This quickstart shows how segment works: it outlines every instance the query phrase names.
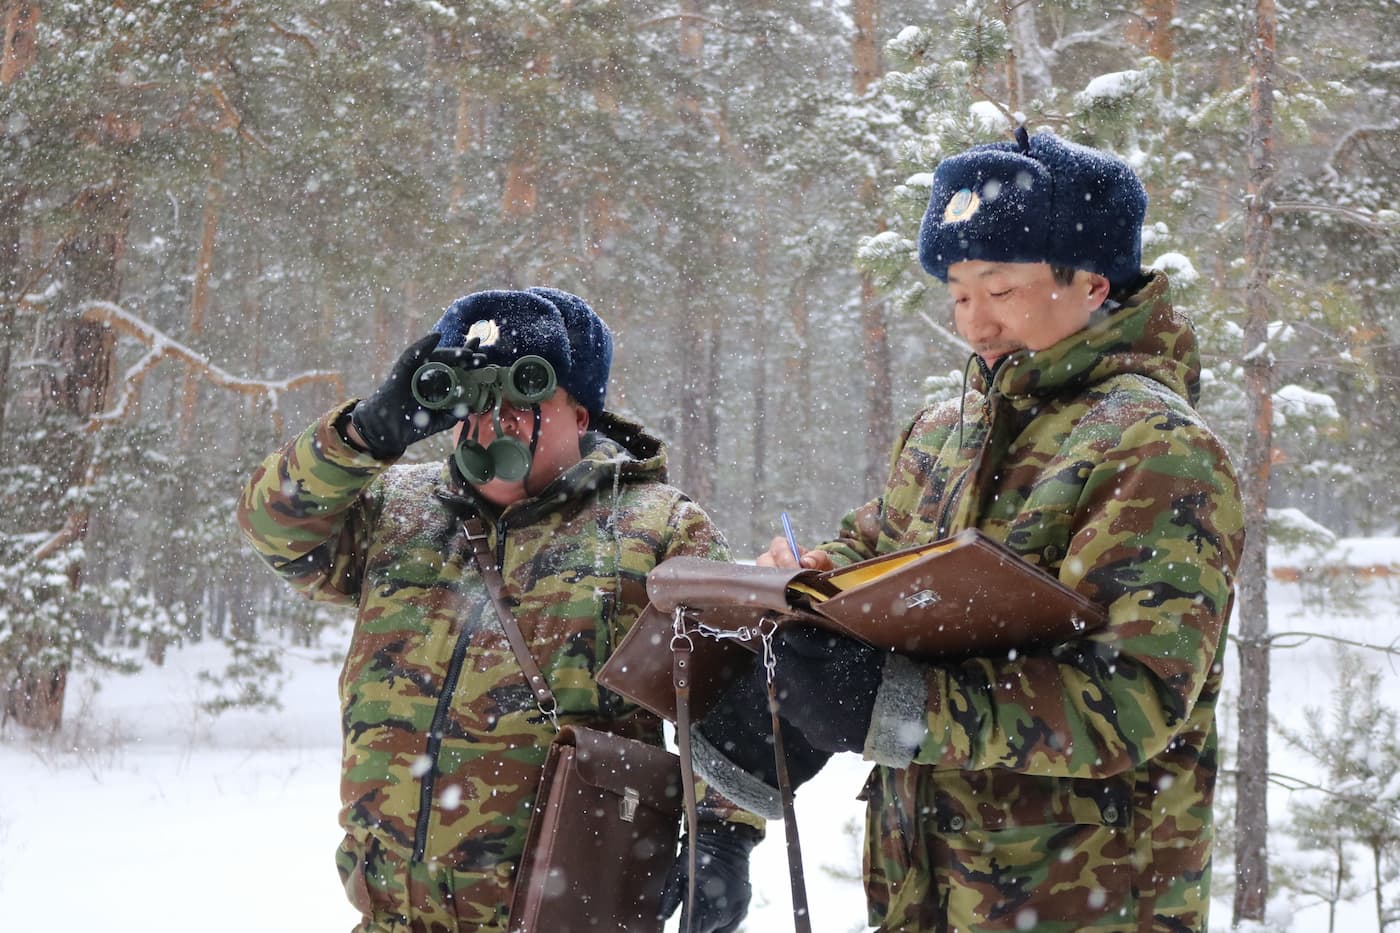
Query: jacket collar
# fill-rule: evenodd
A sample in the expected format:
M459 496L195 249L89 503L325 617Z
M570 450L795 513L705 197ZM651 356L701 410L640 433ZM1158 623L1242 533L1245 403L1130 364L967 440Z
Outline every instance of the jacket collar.
M1038 351L1021 350L1004 359L991 376L992 392L1012 400L1018 407L1106 380L1116 375L1139 374L1161 383L1194 405L1199 395L1200 357L1191 322L1172 307L1167 276L1154 271L1135 293L1118 306L1111 305L1095 314L1088 326L1051 347ZM982 377L980 388L988 383Z

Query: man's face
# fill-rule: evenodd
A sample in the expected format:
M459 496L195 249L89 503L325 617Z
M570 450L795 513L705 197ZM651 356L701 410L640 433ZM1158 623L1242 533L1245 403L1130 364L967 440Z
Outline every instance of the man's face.
M954 301L955 328L989 367L999 359L1020 349L1043 350L1086 327L1092 313L1107 297L1110 282L1103 276L1078 270L1069 284L1056 283L1050 265L1043 263L997 263L980 260L970 260L952 264L948 270L948 286Z
M509 482L497 478L475 487L490 502L502 507L536 494L581 458L580 439L587 429L589 414L562 389L558 389L550 397L539 404L541 419L538 443L531 458L530 470L523 481ZM502 433L530 445L534 422L531 407L516 408L508 402L502 402L500 417ZM457 427L454 439L460 441L463 431L475 428L475 439L487 448L496 437L492 412L471 415Z

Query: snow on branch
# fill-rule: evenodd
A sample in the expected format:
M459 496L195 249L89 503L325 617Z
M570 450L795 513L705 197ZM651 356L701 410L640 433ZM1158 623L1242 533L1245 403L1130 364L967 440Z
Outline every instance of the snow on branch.
M1300 647L1315 639L1360 649L1373 651L1394 657L1400 657L1400 639L1396 639L1386 644L1367 642L1324 633L1305 631L1284 631L1268 634L1262 641L1271 648L1287 649ZM1238 645L1245 643L1243 639L1233 634L1229 634L1226 639Z
M1375 137L1395 132L1397 124L1363 124L1354 127L1339 136L1324 162L1324 171L1329 180L1337 180L1341 175L1336 166L1346 151Z
M308 371L280 380L261 380L235 376L210 361L208 357L192 349L113 303L104 301L87 301L78 306L78 313L85 319L104 324L120 334L133 338L148 348L147 352L123 374L120 395L109 408L90 417L85 430L91 432L125 417L129 412L143 380L161 359L171 358L183 363L188 370L201 376L212 384L241 394L265 397L269 404L276 431L282 433L283 425L279 403L282 394L318 382L329 382L339 396L345 394L343 378L339 371Z
M739 30L711 17L695 13L681 12L658 15L646 20L641 21L636 24L638 29L642 29L674 21L683 21L696 22L729 32L738 32Z
M1115 44L1121 42L1122 30L1122 23L1114 20L1109 20L1094 29L1086 30L1080 30L1057 38L1051 45L1051 51L1057 55L1075 46L1093 43Z
M1265 775L1270 784L1292 791L1316 791L1333 798L1371 810L1389 819L1393 817L1394 811L1388 808L1383 800L1377 801L1373 796L1362 796L1340 792L1333 788L1290 775L1268 770ZM1238 769L1227 769L1220 769L1224 773L1238 777L1242 772Z
M1396 224L1386 222L1389 218L1384 215L1378 217L1370 213L1336 205L1302 201L1278 200L1269 205L1273 214L1288 213L1314 213L1338 216L1370 233L1381 234L1390 232Z

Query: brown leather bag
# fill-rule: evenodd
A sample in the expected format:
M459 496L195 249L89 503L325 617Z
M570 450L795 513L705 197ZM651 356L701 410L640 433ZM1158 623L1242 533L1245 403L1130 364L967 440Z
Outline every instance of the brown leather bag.
M615 734L577 726L562 725L549 748L513 890L509 927L511 933L600 933L662 933L659 909L662 891L675 858L683 805L695 813L693 784L684 787L679 758L664 749ZM503 581L488 547L484 525L476 515L463 518L468 540L507 639L542 712L553 719L558 705L547 680L535 660L503 595Z
M664 927L657 911L665 881L674 859L683 799L680 768L676 755L638 741L586 728L564 726L551 744L517 876L510 914L511 933L556 933L609 931L654 933Z
M834 631L874 646L933 660L948 660L973 655L992 656L1075 639L1104 625L1104 610L1039 567L974 529L953 537L821 573L809 570L747 566L683 556L662 562L646 578L650 604L598 673L598 683L675 723L676 712L669 669L657 656L673 638L676 610L711 638L696 641L691 673L691 714L702 719L736 671L748 669L747 650L757 650L757 639L734 635L797 622Z

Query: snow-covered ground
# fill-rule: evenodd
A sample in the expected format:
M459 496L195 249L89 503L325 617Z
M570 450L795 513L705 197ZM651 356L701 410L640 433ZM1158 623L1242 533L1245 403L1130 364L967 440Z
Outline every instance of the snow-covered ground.
M135 677L75 678L70 687L63 742L54 746L19 741L12 731L0 745L0 929L139 933L247 931L345 933L356 921L338 882L331 856L336 843L338 736L335 666L315 660L313 652L289 648L283 658L289 675L279 713L231 712L215 719L197 710L210 689L195 674L224 666L216 648L204 645L172 652L165 667ZM798 808L815 931L839 933L866 928L859 878L862 807L854 799L868 769L854 756L843 756L798 793ZM1296 584L1275 583L1270 590L1272 626L1275 631L1313 631L1384 645L1400 637L1400 575L1366 584L1366 611L1345 616L1308 609ZM1274 653L1272 706L1276 717L1297 727L1307 706L1326 708L1335 682L1333 652L1325 642L1313 639L1301 647ZM754 903L744 929L752 931L792 928L781 823L754 852ZM1268 928L1309 933L1328 929L1325 908L1280 902L1273 906ZM1313 777L1314 767L1277 739L1272 745L1271 771ZM1344 906L1337 929L1374 929L1370 895ZM1400 708L1400 666L1368 653L1367 662L1382 670L1386 703ZM1366 563L1400 567L1400 541L1368 542ZM1274 822L1286 812L1290 792L1275 788L1269 804ZM1214 907L1212 928L1227 929L1231 903L1223 898ZM1220 723L1228 738L1235 728L1229 711ZM1281 838L1270 847L1288 853Z

